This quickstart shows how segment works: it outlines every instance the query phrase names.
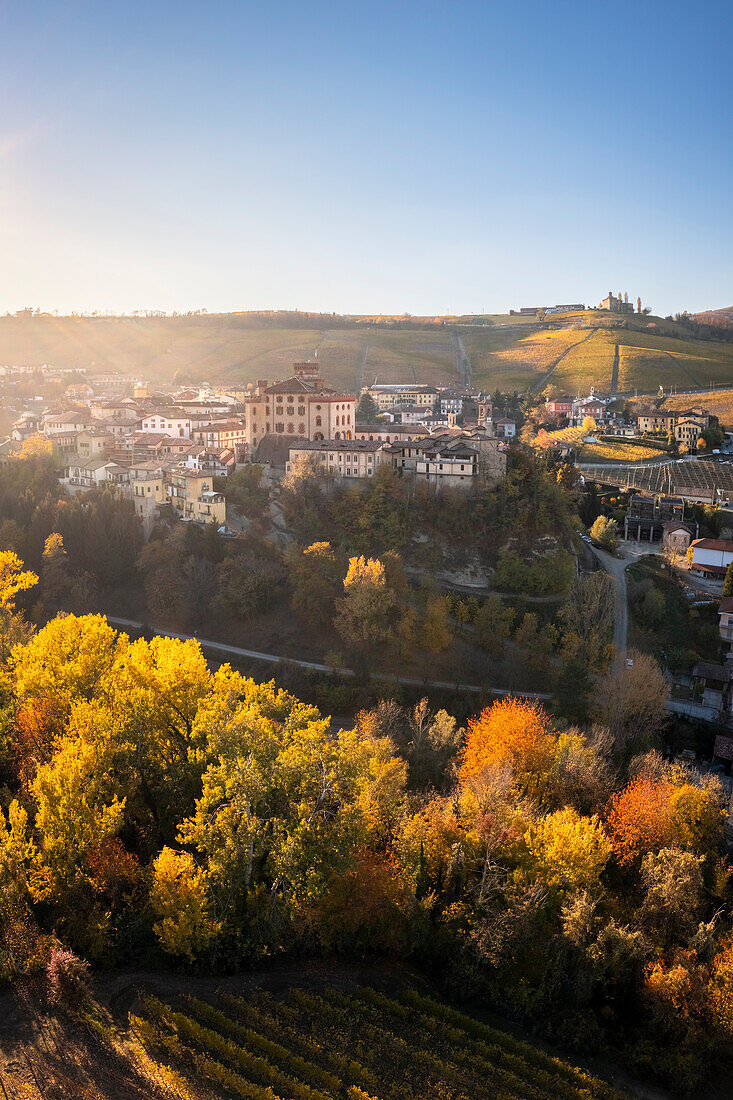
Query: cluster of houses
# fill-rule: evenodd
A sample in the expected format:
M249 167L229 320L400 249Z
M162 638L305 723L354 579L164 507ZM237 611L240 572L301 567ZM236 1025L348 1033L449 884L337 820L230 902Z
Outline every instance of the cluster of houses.
M5 460L19 454L25 441L37 435L49 441L66 464L62 484L72 493L110 487L132 500L147 534L165 504L183 519L225 524L225 496L214 490L213 477L227 476L246 455L246 434L242 411L243 392L218 392L206 387L199 390L183 389L170 393L150 395L147 387L138 381L108 374L98 377L89 377L68 387L63 399L55 406L40 412L25 412L13 423L10 437L0 447L0 459Z
M563 396L549 398L545 403L546 418L564 426L580 427L589 416L605 434L628 438L645 436L673 437L679 446L694 451L699 437L711 424L711 416L705 409L674 410L654 408L638 411L634 417L625 418L611 409L614 399L608 395L598 394L592 386L589 395L575 398Z
M19 455L26 441L37 436L49 441L66 464L62 482L70 493L110 487L131 500L147 534L165 509L186 520L225 524L225 496L214 488L214 479L228 476L240 464L251 460L267 466L275 476L306 455L335 478L358 479L372 477L381 464L441 486L467 486L480 476L499 478L506 470L505 442L515 436L516 424L505 418L494 419L492 402L483 395L419 385L370 386L378 412L371 423L356 422L357 394L339 392L326 385L317 363L295 363L291 378L272 383L263 379L243 389L186 388L152 393L142 381L117 375L85 375L67 386L63 398L44 411L24 411L13 424L10 436L0 447L0 462Z
M464 425L477 425L485 428L494 436L507 440L515 438L517 430L516 421L510 418L495 416L493 403L489 395L473 390L459 390L448 387L441 388L414 383L376 384L363 387L361 393L369 395L380 415L393 423L420 427L430 431L456 427L459 421Z

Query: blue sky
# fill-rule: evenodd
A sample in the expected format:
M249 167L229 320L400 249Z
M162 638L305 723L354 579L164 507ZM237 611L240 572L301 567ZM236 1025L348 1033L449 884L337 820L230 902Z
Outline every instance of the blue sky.
M733 10L728 2L597 5L569 3L292 3L30 0L0 5L0 311L32 305L47 309L231 309L294 308L342 312L500 312L512 307L568 301L595 303L610 290L627 290L662 313L733 305L733 67L730 62Z

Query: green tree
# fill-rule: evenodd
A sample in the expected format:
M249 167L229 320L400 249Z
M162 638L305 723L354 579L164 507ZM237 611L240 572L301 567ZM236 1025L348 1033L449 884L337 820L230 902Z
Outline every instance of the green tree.
M356 412L356 421L359 423L374 423L378 417L379 411L373 398L368 391L363 391L360 397Z
M723 588L723 597L733 596L733 561L727 566Z
M514 610L510 606L505 605L501 597L491 593L487 598L477 613L475 619L476 639L481 646L494 656L500 655L503 650L503 643L509 636L514 618Z

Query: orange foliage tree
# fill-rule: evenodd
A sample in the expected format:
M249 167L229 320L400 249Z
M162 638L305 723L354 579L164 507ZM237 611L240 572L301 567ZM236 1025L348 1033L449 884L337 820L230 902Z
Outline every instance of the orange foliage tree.
M481 711L478 717L470 720L460 770L460 778L464 781L480 776L483 771L505 765L511 766L516 776L524 786L533 786L552 766L555 739L551 729L549 716L537 702L508 697Z
M716 843L722 826L722 811L713 787L686 782L684 776L672 773L670 778L657 778L647 775L641 775L635 778L622 790L614 794L609 803L605 822L606 832L612 843L618 863L629 866L648 852L670 847L704 851Z

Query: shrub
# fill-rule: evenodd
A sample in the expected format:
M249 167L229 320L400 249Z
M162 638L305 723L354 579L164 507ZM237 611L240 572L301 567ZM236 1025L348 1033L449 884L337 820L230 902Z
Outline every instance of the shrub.
M54 948L50 953L46 969L49 997L54 1003L74 1006L83 1002L89 996L90 969L87 961L79 959L71 950Z

